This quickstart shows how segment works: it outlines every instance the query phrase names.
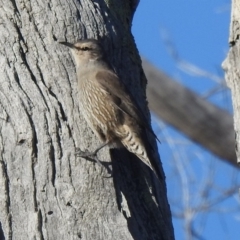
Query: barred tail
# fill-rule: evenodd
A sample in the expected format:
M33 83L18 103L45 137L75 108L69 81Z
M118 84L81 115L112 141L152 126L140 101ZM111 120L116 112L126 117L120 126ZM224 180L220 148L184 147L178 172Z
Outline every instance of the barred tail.
M122 144L126 147L126 149L134 154L153 170L156 176L159 180L163 178L158 165L155 160L153 154L153 152L147 138L147 136L145 133L141 134L138 134L132 131L128 128L126 132L125 138L121 139Z

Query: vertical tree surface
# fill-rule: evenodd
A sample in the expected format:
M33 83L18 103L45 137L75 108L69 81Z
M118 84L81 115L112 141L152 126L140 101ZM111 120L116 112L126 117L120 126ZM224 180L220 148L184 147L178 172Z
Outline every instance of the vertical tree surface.
M222 66L225 71L225 78L228 85L231 90L232 96L233 107L234 115L234 121L235 137L236 143L235 147L237 158L238 163L240 163L240 72L240 68L239 64L240 56L240 44L239 40L240 32L240 2L237 0L233 0L232 3L231 16L230 33L229 40L230 48L227 57L223 63Z
M56 42L61 41L75 42L77 39L90 38L100 39L111 63L123 81L132 93L144 112L149 115L145 98L146 79L141 67L141 62L131 32L132 18L137 2L132 1L74 0L70 1L62 0L38 1L26 0L6 1L0 0L0 129L0 239L105 239L165 239L174 239L169 206L167 202L165 180L158 182L151 171L134 156L123 149L117 150L106 147L99 154L99 158L103 161L106 168L81 158L77 158L74 154L77 148L94 150L99 142L83 119L79 107L79 101L74 63L68 49ZM157 153L155 140L151 139L153 147Z

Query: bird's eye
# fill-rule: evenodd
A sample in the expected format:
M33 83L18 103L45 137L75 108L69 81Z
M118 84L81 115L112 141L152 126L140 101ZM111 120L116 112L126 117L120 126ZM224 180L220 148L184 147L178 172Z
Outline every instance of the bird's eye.
M82 47L81 50L86 51L90 50L90 48L86 47Z

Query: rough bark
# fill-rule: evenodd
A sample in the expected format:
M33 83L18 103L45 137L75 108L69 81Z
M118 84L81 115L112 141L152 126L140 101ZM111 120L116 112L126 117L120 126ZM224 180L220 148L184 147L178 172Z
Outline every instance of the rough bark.
M240 32L240 2L237 0L233 0L232 3L231 18L230 31L230 35L229 40L230 48L227 56L225 60L222 65L222 66L225 71L225 75L226 81L230 89L231 89L233 106L234 115L234 119L235 141L235 147L237 158L237 162L240 163L240 72L240 68L239 64L240 58L240 44L239 40Z
M233 117L228 113L205 100L185 87L174 81L158 70L147 61L143 59L143 68L148 80L147 93L150 108L157 116L183 133L191 139L216 155L234 166L240 168L236 161L235 144L233 124Z
M100 38L111 62L125 83L133 93L143 110L147 113L145 94L146 80L141 67L141 62L130 31L131 22L136 1L92 1L88 0L76 1L55 0L49 1L30 1L26 0L8 1L0 0L0 77L0 194L0 239L139 239L174 239L170 211L167 200L165 181L157 182L149 169L133 156L124 150L110 150L106 147L99 155L106 166L113 169L111 178L105 168L86 160L77 158L74 154L77 148L92 150L100 143L87 126L80 113L74 64L68 51L57 43L58 40L74 41L81 38ZM156 150L156 142L151 142Z

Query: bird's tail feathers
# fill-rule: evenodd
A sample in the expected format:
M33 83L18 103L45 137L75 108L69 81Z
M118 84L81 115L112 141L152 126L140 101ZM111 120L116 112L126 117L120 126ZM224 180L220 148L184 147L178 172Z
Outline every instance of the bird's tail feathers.
M153 149L148 141L146 133L140 135L144 135L139 137L137 133L132 132L129 128L129 132L128 130L126 136L122 141L122 144L126 147L128 151L132 152L134 154L153 170L156 176L159 180L163 179L163 178L158 165L155 158L154 154Z

